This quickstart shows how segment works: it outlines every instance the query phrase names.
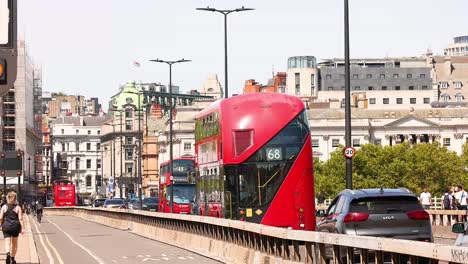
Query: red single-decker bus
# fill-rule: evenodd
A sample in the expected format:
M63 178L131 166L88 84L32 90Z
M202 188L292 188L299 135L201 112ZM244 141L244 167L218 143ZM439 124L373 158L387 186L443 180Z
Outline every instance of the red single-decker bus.
M53 182L54 194L54 206L60 207L61 206L75 206L76 204L76 195L75 186L72 181L66 180L57 180Z
M173 186L173 213L180 214L191 214L195 193L195 165L194 157L184 157L173 159L173 175L170 174L170 161L160 164L159 203L158 211L167 213L171 212L170 198L171 194L171 183Z
M310 130L304 104L299 98L283 94L265 93L253 93L233 97L215 102L209 107L196 115L196 123L195 148L197 160L197 173L196 177L198 214L203 215L234 219L273 226L305 230L315 230L315 208L312 152Z

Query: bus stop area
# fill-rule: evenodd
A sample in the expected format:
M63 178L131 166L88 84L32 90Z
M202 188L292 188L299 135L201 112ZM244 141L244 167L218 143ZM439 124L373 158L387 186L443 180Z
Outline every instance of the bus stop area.
M33 229L31 225L38 224L33 222L33 218L26 215L24 215L25 227L25 232L22 236L20 233L18 240L18 250L16 258L17 263L28 263L34 264L39 263L39 260L33 236ZM5 261L6 259L5 244L4 246L5 240L2 233L0 233L0 261Z

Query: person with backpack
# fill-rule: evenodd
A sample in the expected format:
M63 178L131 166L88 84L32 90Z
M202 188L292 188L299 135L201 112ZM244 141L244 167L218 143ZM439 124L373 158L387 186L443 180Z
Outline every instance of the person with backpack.
M446 191L442 197L442 209L447 210L451 210L453 205L453 197L448 187L446 190Z
M2 224L2 229L5 240L6 261L7 264L16 264L15 256L16 256L18 245L18 237L20 233L24 235L24 223L23 218L22 211L21 207L17 203L17 196L15 192L9 192L6 198L7 200L7 204L2 206L0 210L0 220Z

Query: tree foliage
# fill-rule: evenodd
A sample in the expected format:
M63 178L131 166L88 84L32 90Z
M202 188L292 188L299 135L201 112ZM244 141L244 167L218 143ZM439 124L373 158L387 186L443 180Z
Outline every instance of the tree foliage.
M464 144L462 155L458 154L437 143L425 143L412 145L406 143L393 146L362 145L353 158L353 189L374 188L391 188L404 187L415 193L420 193L425 186L434 195L441 195L447 187L461 184L467 187L468 183L468 144ZM328 197L332 197L345 188L345 159L342 153L344 147L340 146L336 151L331 154L330 159L323 163L316 158L314 162L316 193L321 192Z

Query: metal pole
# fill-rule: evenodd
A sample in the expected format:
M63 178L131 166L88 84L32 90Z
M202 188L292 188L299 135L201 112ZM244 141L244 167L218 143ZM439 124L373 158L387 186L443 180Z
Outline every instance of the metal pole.
M139 185L138 191L139 197L140 209L144 208L143 207L142 202L142 173L141 168L142 162L141 157L142 153L142 149L141 126L141 98L139 93L138 96L138 130L139 146L138 167L138 171L139 181L138 179Z
M122 117L123 111L118 112L120 113L120 179L119 177L120 184L119 182L120 188L120 195L122 199L123 197L123 183L122 177L123 171L123 159L122 154L123 150L123 146L122 137L123 139L122 124L123 124Z
M29 193L31 182L30 180L31 174L31 170L30 170L31 168L30 167L31 157L28 157L28 189L27 187Z
M170 101L169 99L170 104L169 113L170 114L169 119L170 123L169 140L169 171L171 176L170 183L171 183L170 188L170 210L172 214L174 212L173 199L174 193L174 189L173 184L174 186L173 175L173 146L172 142L173 136L173 121L172 98L173 94L172 93L172 65L173 64L169 63L169 93Z
M113 175L112 175L114 178L113 195L114 199L116 195L116 190L115 185L116 179L115 175L116 173L116 169L115 148L115 124L113 124L113 129L112 146L112 151L113 169Z
M34 162L34 175L35 191L34 204L36 203L37 197L38 187L37 170L37 158L35 155Z
M227 41L227 15L230 13L223 13L224 15L224 40L225 58L225 98L228 98L228 60Z
M348 0L344 0L344 13L345 51L345 139L346 147L351 147L351 116L350 93L350 67L349 34L349 11ZM352 158L346 158L346 189L352 189Z

